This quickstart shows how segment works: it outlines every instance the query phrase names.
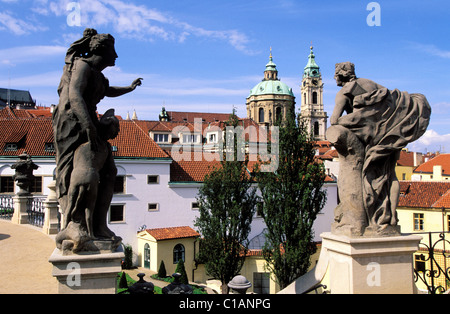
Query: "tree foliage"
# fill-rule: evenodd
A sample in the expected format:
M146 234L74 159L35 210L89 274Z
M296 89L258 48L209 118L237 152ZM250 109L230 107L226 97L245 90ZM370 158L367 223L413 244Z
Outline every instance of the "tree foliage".
M195 220L195 225L202 236L199 255L199 259L204 262L207 273L217 279L221 280L224 293L228 291L225 286L234 276L238 275L243 265L247 248L248 237L251 229L251 224L256 208L257 201L256 188L252 186L252 182L247 169L248 158L240 162L237 157L233 162L224 158L221 165L205 176L204 182L199 191L197 200L199 204L199 217ZM237 126L238 122L233 115L228 125ZM223 154L231 147L225 145ZM237 145L235 140L233 144L235 154Z
M262 215L267 226L266 241L263 251L263 255L269 270L274 274L279 285L283 289L297 278L306 273L310 265L310 256L316 252L316 247L313 243L313 223L326 202L326 193L322 189L325 178L325 172L322 164L316 163L314 145L306 128L302 121L297 121L292 117L288 117L279 130L279 160L278 169L274 172L266 172L256 171L256 177L263 201Z

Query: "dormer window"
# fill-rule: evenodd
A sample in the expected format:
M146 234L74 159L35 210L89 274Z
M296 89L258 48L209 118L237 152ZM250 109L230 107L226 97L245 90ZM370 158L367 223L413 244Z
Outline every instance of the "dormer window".
M6 143L5 147L5 151L17 151L18 149L18 144L16 143Z
M182 137L182 143L185 144L199 144L200 142L200 135L196 134L183 134Z
M169 143L169 134L167 133L155 133L153 136L154 141L157 143Z
M45 144L44 148L45 152L55 152L55 150L54 143L45 143Z

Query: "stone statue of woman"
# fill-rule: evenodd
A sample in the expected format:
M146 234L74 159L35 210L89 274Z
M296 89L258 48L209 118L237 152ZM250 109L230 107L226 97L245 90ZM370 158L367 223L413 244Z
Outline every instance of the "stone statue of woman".
M133 91L136 87L141 85L141 78L135 79L129 87L113 87L101 72L106 68L114 65L117 57L114 38L108 34L99 34L93 29L86 29L81 39L73 43L67 51L63 73L58 90L60 99L53 116L53 125L56 153L56 179L57 195L63 216L62 229L56 239L57 247L74 252L95 250L92 240L107 239L113 242L116 247L120 244L120 240L107 226L107 213L113 194L114 181L117 172L107 140L116 136L118 132L118 122L114 123L116 130L110 130L113 124L109 122L101 123L98 118L97 105L104 97L117 97ZM91 166L89 175L79 179L80 173L73 170L78 168L76 162ZM112 117L108 117L108 121L112 121Z
M410 94L396 90L390 90L370 80L356 77L354 64L346 62L336 64L335 78L338 86L343 88L336 94L335 107L330 120L332 126L327 131L327 138L335 147L339 154L340 166L340 173L338 179L339 196L341 201L335 210L335 222L332 227L332 232L352 236L362 236L371 237L400 235L396 211L399 195L399 185L395 172L395 166L400 152L407 144L416 140L424 134L428 126L431 113L431 109L425 96L420 94Z

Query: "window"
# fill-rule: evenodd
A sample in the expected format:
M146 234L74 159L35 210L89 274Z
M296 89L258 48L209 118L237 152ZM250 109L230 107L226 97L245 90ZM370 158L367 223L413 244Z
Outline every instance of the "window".
M125 191L125 177L123 176L116 176L115 182L114 185L114 194L123 194Z
M450 231L450 215L447 215L447 223L448 231Z
M30 185L30 192L33 193L42 193L42 177L40 176L35 176L32 180L31 184Z
M155 203L149 203L148 206L148 211L150 212L159 211L159 204Z
M314 135L317 136L318 136L320 132L320 128L319 123L317 120L314 124Z
M216 133L208 133L208 138L207 136L208 143L217 143L218 141L218 134Z
M312 95L312 102L313 104L317 104L318 101L317 92L313 92Z
M169 141L169 134L157 133L156 135L155 133L153 138L156 143L168 143Z
M44 148L45 152L55 152L54 143L45 143Z
M4 177L0 177L0 193L14 193L14 185L15 187L14 181L12 176L6 177L6 176Z
M275 112L275 116L276 122L279 122L283 119L282 114L282 109L281 107L277 107Z
M199 135L197 134L185 134L182 136L183 144L186 144L199 143Z
M5 151L17 151L18 147L19 146L15 143L7 143L5 146Z
M425 260L426 260L425 256L422 254L418 255L414 255L415 265L414 264L414 269L419 272L425 272L426 268Z
M253 292L259 294L269 294L270 292L270 284L269 273L259 273L255 272L254 274L253 272L253 283L254 287L253 288Z
M194 201L191 205L191 209L194 210L199 210L199 203L195 202Z
M150 184L158 184L159 182L159 176L157 175L148 175L147 178L147 183Z
M110 221L111 223L124 222L124 205L115 204L110 206Z
M183 260L184 263L185 261L185 249L183 245L182 244L178 244L174 247L173 252L173 263L176 264L180 261L178 260Z
M414 230L417 231L423 231L424 229L424 214L422 213L414 213Z
M264 123L264 110L265 109L261 108L259 110L259 121L260 123Z

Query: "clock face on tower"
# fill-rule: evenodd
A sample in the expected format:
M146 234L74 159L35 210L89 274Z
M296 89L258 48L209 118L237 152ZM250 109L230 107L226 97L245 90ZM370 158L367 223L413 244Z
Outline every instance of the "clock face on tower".
M312 84L315 85L319 84L318 83L318 81L314 79L313 81L312 79Z

